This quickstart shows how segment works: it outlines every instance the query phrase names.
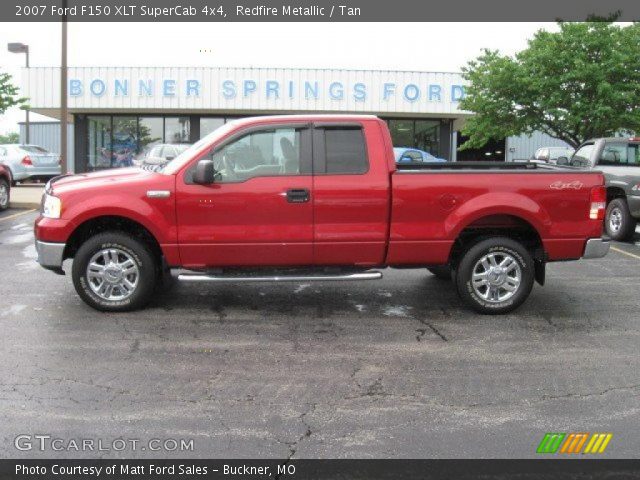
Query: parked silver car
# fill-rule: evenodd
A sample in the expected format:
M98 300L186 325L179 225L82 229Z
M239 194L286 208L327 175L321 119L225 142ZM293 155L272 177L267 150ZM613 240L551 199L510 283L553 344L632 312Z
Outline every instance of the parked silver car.
M34 145L12 144L4 144L0 146L0 163L6 166L10 170L13 181L21 181L27 179L47 179L61 174L60 155L52 153L41 147Z
M170 161L188 148L191 144L157 144L151 148L140 164L143 168L152 170L163 167L165 165Z

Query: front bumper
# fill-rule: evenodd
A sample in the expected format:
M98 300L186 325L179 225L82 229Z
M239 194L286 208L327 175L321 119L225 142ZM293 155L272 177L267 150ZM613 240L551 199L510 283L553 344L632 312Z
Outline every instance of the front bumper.
M37 262L43 267L55 271L59 273L62 272L62 267L64 256L65 243L61 243L45 242L36 240L35 245L37 253Z
M592 238L587 240L582 258L586 259L601 258L607 255L609 251L610 247L610 240L607 238Z

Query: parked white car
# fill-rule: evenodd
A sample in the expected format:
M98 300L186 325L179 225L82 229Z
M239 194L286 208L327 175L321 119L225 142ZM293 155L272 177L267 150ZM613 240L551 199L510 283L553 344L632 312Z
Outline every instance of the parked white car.
M567 147L542 147L535 151L534 160L538 160L552 164L556 164L559 157L566 157L568 158L572 156L574 152L574 149Z
M10 171L12 176L13 182L20 181L27 179L47 179L61 174L60 157L58 154L51 153L39 146L34 145L12 144L4 144L0 146L0 163L6 166Z

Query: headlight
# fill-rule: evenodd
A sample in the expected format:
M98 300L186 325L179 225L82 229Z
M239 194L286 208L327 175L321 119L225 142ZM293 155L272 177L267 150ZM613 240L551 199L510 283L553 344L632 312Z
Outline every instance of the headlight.
M42 215L47 218L51 218L56 219L60 218L61 212L61 200L57 197L45 193L43 204Z

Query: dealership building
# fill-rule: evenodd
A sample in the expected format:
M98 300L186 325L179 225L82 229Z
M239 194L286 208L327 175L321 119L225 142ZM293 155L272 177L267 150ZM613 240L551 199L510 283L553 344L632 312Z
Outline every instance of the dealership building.
M69 169L75 173L132 165L157 144L192 143L234 118L258 115L304 113L372 113L387 121L395 146L417 148L451 161L472 159L509 160L505 141L492 143L479 150L458 151L457 147L465 140L459 132L470 113L460 110L459 103L464 95L464 81L460 73L365 70L264 68L141 67L70 67L68 71L68 121L71 125L69 148ZM22 94L28 97L32 111L60 120L60 72L58 67L33 67L22 69ZM59 123L35 123L30 127L30 142L54 150L59 143ZM23 139L26 128L21 125Z

